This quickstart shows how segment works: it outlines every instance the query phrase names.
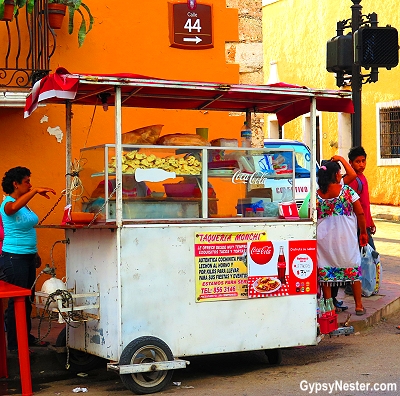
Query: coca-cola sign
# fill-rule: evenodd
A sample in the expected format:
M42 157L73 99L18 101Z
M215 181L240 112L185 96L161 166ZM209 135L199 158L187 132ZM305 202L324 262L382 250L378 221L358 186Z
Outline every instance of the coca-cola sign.
M231 180L233 184L264 184L264 183L268 177L268 173L258 172L250 173L242 172L241 170L237 170L233 175Z
M251 259L257 264L262 265L263 265L267 264L271 259L272 258L274 253L274 249L273 245L271 241L253 241L255 242L251 242L249 250Z

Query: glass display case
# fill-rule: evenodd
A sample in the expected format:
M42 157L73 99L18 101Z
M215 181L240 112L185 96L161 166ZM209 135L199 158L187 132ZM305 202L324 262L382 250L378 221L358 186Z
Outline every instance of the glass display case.
M75 203L75 210L96 213L101 212L101 217L106 221L116 221L116 199L122 199L122 220L151 219L182 219L249 217L278 217L278 202L272 201L271 181L290 179L292 187L285 190L285 201L293 201L293 190L295 183L293 168L295 162L294 151L289 149L214 147L154 146L122 145L121 162L121 186L116 181L116 153L114 143L81 149L81 160L84 165L79 175L85 190L81 200Z

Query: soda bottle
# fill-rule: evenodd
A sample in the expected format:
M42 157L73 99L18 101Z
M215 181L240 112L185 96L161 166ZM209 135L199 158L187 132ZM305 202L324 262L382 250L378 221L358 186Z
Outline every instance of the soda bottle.
M319 313L320 317L325 317L326 315L326 309L324 301L324 298L321 298L319 301Z
M285 274L286 272L286 263L284 253L283 246L280 246L279 254L278 259L277 266L278 274L278 278L281 282L283 284L287 283L286 282Z
M333 302L333 300L334 299L330 298L326 301L326 307L327 315L329 316L333 316L335 313L335 308Z

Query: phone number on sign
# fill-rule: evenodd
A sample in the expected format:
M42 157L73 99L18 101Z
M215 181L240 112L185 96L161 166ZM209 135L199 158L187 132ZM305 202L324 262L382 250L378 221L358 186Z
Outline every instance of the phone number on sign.
M234 286L224 286L226 287L221 287L205 288L201 288L201 293L204 294L223 293L237 292L236 291L236 287Z

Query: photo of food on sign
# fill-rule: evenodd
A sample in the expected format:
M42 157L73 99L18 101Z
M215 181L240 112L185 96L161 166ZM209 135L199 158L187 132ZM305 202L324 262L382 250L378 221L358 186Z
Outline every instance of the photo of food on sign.
M256 292L263 293L271 293L277 291L281 286L281 282L279 279L270 277L262 277L258 279L253 283L253 288L254 288Z
M272 164L276 174L281 174L290 173L294 172L292 170L292 154L293 153L290 152L282 154L274 155L272 159Z
M248 243L247 248L248 282L248 298L267 297L276 297L303 294L309 294L316 293L317 288L316 271L316 240L282 240L278 241L253 241Z

